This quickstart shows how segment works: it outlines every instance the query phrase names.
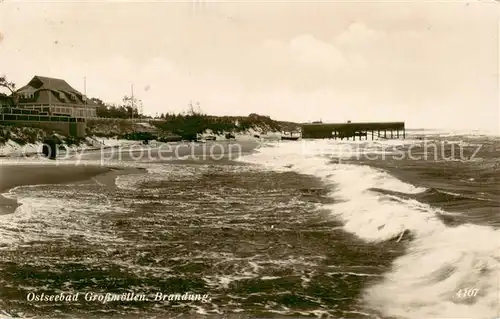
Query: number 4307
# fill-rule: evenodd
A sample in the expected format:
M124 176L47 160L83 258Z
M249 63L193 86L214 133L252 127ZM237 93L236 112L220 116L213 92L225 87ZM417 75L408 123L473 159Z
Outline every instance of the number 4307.
M457 291L456 295L459 298L468 298L477 296L479 289L475 288L474 289L468 288L464 288Z

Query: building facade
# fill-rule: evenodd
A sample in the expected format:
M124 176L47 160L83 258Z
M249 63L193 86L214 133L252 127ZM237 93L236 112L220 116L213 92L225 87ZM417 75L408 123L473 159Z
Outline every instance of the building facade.
M17 107L32 110L38 111L40 115L63 116L67 116L77 118L85 118L96 117L96 111L97 105L83 94L73 88L65 81L60 79L39 76L35 76L28 84L16 91L15 95L17 100Z
M10 108L14 105L12 97L8 96L8 95L0 93L0 112L1 112L6 108Z

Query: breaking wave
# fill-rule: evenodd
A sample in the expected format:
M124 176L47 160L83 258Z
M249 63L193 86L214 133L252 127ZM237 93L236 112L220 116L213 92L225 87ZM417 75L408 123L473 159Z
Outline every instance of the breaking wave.
M357 142L305 141L294 143L280 143L273 147L262 147L257 153L242 157L240 161L261 165L266 169L281 171L293 171L318 177L332 189L330 194L335 203L321 206L330 211L331 216L342 221L344 230L370 242L382 242L393 239L400 239L405 232L410 232L413 239L408 242L407 253L394 261L391 270L382 279L366 289L362 297L365 307L384 316L407 318L492 318L499 315L500 263L500 251L499 247L500 231L491 227L468 224L451 227L444 224L438 215L449 213L415 200L415 194L425 194L428 190L401 181L382 170L363 165L332 163L332 158L345 156L341 151L345 146ZM374 143L367 143L363 151L374 151L385 142L378 141ZM463 291L472 291L471 296L463 295ZM396 196L397 192L409 196ZM388 141L393 144L399 141Z

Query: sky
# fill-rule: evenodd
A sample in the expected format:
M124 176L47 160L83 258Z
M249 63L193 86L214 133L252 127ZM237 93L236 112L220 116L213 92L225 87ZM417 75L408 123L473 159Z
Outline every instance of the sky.
M246 115L253 113L268 115L275 119L302 122L321 120L327 122L405 121L409 128L454 128L499 131L500 123L499 98L499 3L493 0L457 1L226 1L73 1L4 1L0 2L0 72L21 87L35 75L63 78L76 89L110 103L119 103L124 95L130 95L132 83L135 97L143 100L145 114L186 111L189 101L199 102L202 112L217 115Z

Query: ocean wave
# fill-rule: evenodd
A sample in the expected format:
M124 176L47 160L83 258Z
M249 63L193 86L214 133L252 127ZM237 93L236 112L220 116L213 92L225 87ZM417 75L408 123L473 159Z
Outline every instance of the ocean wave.
M113 233L102 228L95 217L96 215L125 210L126 209L112 204L108 196L94 192L85 192L81 186L77 195L65 185L29 185L16 187L1 195L7 198L16 199L20 205L16 209L14 213L0 216L0 244L3 249L15 249L19 245L27 242L56 240L72 238L79 238L98 243L104 240L118 240ZM68 212L78 212L77 216Z
M499 289L498 280L500 272L500 256L498 242L500 232L488 227L467 224L456 227L446 227L425 236L417 237L410 245L405 256L396 259L391 270L382 281L367 289L364 296L369 305L389 316L417 319L424 318L493 318L498 315L499 299ZM469 296L465 294L471 292Z
M494 130L482 130L460 129L406 129L406 135L410 137L417 135L430 135L443 137L458 136L481 137L496 137L500 136L498 129Z
M402 182L383 171L366 166L343 164L332 164L325 155L335 156L340 145L333 145L332 141L314 141L308 148L309 152L303 152L304 146L299 143L282 144L274 148L260 148L259 153L241 157L241 161L261 165L265 168L279 171L290 170L318 177L333 188L331 194L336 203L322 206L331 211L331 215L344 223L344 229L367 241L380 242L402 237L407 230L414 235L406 254L396 259L390 272L374 285L366 290L364 298L367 307L386 316L405 318L455 317L491 318L498 314L499 302L500 251L498 247L500 232L490 227L467 224L456 227L448 227L438 217L443 211L419 202L410 196L395 200L394 195L373 191L379 189L411 195L425 193L426 189ZM474 296L464 296L459 293L466 290L476 292ZM325 154L324 149L330 149L330 154Z

